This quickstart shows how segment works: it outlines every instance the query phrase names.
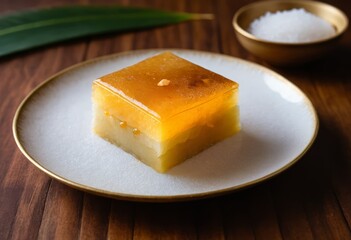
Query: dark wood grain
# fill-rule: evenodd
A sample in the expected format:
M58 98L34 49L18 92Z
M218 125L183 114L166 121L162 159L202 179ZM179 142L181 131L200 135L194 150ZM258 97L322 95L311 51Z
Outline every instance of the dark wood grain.
M133 239L139 240L140 239L194 239L197 235L197 230L194 218L193 205L192 203L180 204L147 204L139 203L135 205L134 226L134 232Z
M337 50L324 59L296 68L279 68L269 65L246 52L237 42L231 23L234 11L253 0L242 0L238 1L224 0L165 1L161 0L88 0L18 1L0 0L0 13L36 7L58 5L70 3L85 4L117 4L152 7L170 10L209 13L215 13L214 21L197 21L159 28L121 34L109 34L61 43L17 54L0 59L0 239L245 239L351 239L351 30L347 31ZM20 102L33 88L50 76L67 67L85 60L105 55L129 50L151 48L186 48L227 54L265 65L286 77L304 91L316 108L320 121L320 130L314 145L298 163L277 177L253 187L221 197L199 201L179 203L138 203L115 200L92 195L71 188L51 179L27 161L17 148L12 136L11 127L13 117ZM351 19L351 1L327 0L325 1L342 9Z
M124 239L129 240L133 239L134 233L134 224L135 208L134 204L126 202L118 201L112 201L111 204L111 209L110 211L109 222L108 239Z
M65 186L55 181L52 181L46 196L46 201L43 210L41 225L40 225L38 237L40 239L52 239L56 236L60 236L64 239L77 239L79 235L82 215L83 199L84 194L82 192L72 189L67 190Z

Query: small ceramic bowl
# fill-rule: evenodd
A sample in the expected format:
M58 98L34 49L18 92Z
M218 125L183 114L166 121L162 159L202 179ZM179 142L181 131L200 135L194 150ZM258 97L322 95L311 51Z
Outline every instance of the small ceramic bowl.
M348 24L348 20L345 14L337 8L327 4L315 1L287 0L283 0L279 1L261 1L250 4L239 9L234 16L233 20L233 24L237 38L244 48L253 54L274 65L291 65L302 64L311 61L320 57L331 51L336 46L338 41L347 28ZM256 37L248 32L247 30L251 22L268 12L273 12L292 9L294 8L303 8L307 11L320 17L332 24L336 31L335 35L326 39L305 43L284 43L268 41Z

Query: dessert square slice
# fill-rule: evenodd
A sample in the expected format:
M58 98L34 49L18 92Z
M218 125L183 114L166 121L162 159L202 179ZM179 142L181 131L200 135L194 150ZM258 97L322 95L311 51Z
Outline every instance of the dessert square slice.
M169 52L165 52L118 71L114 72L94 81L92 86L93 112L93 128L96 134L132 154L143 162L159 172L163 172L193 156L212 145L234 134L240 130L238 103L238 84L222 76L190 62Z

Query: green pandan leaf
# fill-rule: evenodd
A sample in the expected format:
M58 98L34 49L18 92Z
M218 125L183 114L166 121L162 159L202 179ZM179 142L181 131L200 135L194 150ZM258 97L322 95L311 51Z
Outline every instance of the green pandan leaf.
M198 14L175 12L169 12L158 10L144 8L113 6L64 6L49 8L18 12L8 15L0 16L0 56L4 56L13 53L52 43L80 37L94 35L111 32L118 32L149 28L165 25L173 24L185 21L200 19L212 19L212 14Z

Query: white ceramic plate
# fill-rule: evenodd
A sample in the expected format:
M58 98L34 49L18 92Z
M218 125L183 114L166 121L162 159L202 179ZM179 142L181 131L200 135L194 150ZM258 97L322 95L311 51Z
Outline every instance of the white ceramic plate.
M91 130L91 84L94 79L132 64L165 50L133 51L105 57L79 64L63 71L52 77L38 87L23 101L16 114L13 126L14 136L20 149L32 163L52 177L74 187L90 192L111 197L140 201L166 201L187 200L217 195L252 185L273 176L286 169L299 159L311 145L317 133L318 121L314 108L303 92L283 77L264 67L235 58L224 55L187 50L171 50L176 54L195 63L236 81L240 84L240 108L242 129L240 133L215 145L164 174L157 173L128 154L93 134Z

